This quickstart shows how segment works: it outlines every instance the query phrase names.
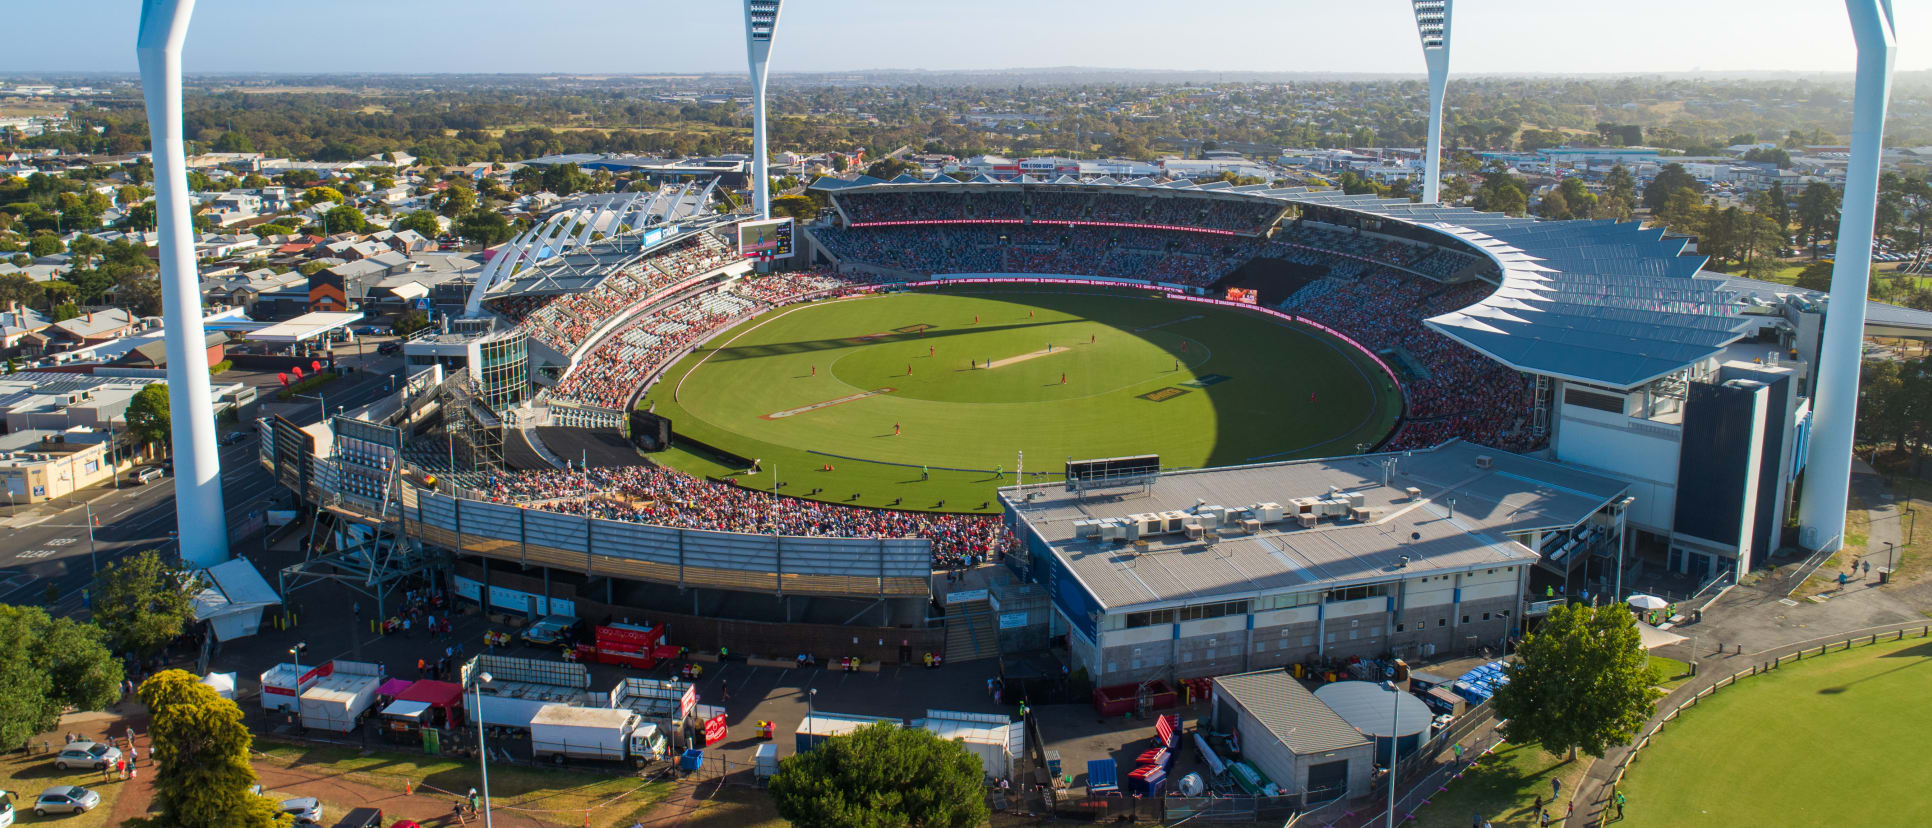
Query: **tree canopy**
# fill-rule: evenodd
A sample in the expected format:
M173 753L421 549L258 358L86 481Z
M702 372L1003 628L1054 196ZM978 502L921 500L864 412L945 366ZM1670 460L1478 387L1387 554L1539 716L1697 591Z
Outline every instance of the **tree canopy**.
M1599 758L1609 746L1627 742L1653 711L1659 676L1650 663L1631 613L1621 605L1604 607L1570 604L1555 606L1538 629L1524 638L1507 672L1510 681L1496 692L1493 701L1498 718L1506 720L1505 733L1513 741L1536 742L1552 754L1583 752Z
M140 698L152 715L149 731L153 744L154 804L159 824L184 828L287 828L293 817L279 813L276 802L251 791L258 778L248 760L252 737L234 700L226 700L192 674L181 670L166 670L144 681L139 689Z
M103 643L102 632L94 625L63 618L53 618L40 608L0 605L0 640L8 643L0 649L0 752L21 748L32 735L54 729L65 707L96 711L118 700L123 673L121 665Z
M368 229L368 222L364 214L356 208L345 204L334 207L325 212L323 226L329 234L344 232L363 233Z
M1701 192L1701 183L1685 169L1682 164L1672 163L1664 166L1659 172L1645 187L1643 193L1643 205L1653 211L1663 209L1679 189L1690 188L1694 193Z
M428 239L434 240L440 233L440 227L435 214L429 211L419 210L404 215L394 222L393 228L399 232L405 230L412 230Z
M132 397L124 415L128 430L146 445L165 442L169 437L171 430L170 402L166 383L156 383L144 387Z
M184 631L192 616L192 606L188 590L189 578L183 570L167 563L152 549L111 562L95 580L92 603L94 619L116 650L136 653L145 656L156 653Z
M479 208L463 215L455 227L457 234L465 240L485 248L489 248L509 240L515 232L508 219L493 210Z
M771 781L771 792L780 815L799 828L886 828L890 826L919 826L923 828L966 828L982 824L989 816L982 785L984 774L978 759L957 743L946 741L923 729L906 729L882 723L829 739L810 751L785 758Z

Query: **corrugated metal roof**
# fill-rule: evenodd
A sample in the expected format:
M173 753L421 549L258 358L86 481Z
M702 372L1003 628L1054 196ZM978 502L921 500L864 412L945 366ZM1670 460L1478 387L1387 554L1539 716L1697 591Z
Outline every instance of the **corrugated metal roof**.
M1627 489L1622 481L1544 461L1454 441L1429 450L1187 471L1163 475L1142 495L1137 489L1131 497L1087 496L1032 486L1037 499L1016 511L1098 604L1112 610L1194 603L1207 599L1386 581L1400 571L1421 574L1527 564L1536 554L1507 538L1510 533L1574 527ZM1268 502L1288 505L1293 498L1328 495L1331 487L1361 495L1375 514L1369 522L1322 520L1313 528L1302 528L1291 519L1264 525L1253 535L1227 530L1213 547L1178 535L1154 536L1144 552L1106 540L1078 537L1074 523L1079 520L1191 509L1202 503L1237 509ZM1395 459L1388 486L1382 486L1384 459ZM1001 491L1008 503L1018 500L1015 488ZM1404 489L1413 486L1422 494L1412 501ZM1477 467L1477 457L1488 457L1488 469Z
M1248 717L1264 727L1292 751L1300 756L1361 746L1368 743L1362 734L1285 672L1278 670L1266 671L1213 678L1217 692L1240 707Z

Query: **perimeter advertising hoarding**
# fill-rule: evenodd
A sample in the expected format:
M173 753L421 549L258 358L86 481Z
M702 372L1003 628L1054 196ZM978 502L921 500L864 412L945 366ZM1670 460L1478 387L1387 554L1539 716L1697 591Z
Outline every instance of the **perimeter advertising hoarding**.
M793 218L786 218L741 223L738 227L741 256L748 258L778 259L789 258L793 255Z

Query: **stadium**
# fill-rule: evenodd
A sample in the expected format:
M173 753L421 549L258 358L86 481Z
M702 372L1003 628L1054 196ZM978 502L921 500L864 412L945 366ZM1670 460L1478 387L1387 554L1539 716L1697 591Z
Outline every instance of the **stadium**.
M445 571L457 596L510 615L665 618L689 647L778 655L815 652L894 662L917 650L960 660L1052 648L1062 664L1108 684L1176 680L1289 663L1475 650L1499 644L1548 606L1533 595L1620 592L1639 575L1688 595L1722 588L1801 540L1787 525L1810 450L1827 296L1706 272L1692 240L1627 221L1542 221L1437 204L1433 161L1421 202L1298 188L1104 177L825 177L810 185L828 207L809 222L769 218L762 76L778 4L754 0L746 7L756 115L752 209L716 209L721 178L576 197L498 249L460 289L433 297L442 320L404 345L411 372L395 397L311 428L265 423L262 462L337 523L283 581L357 580L377 598L412 573ZM1932 314L1858 303L1863 330L1916 337L1932 329ZM1426 55L1447 42L1417 4Z

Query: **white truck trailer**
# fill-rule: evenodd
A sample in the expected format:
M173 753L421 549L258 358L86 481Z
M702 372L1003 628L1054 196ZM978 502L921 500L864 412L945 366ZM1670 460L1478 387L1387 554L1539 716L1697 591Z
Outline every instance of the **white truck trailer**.
M541 708L530 720L532 756L539 759L555 756L568 758L642 762L662 758L666 749L665 738L661 729L631 710L587 707L550 703Z

